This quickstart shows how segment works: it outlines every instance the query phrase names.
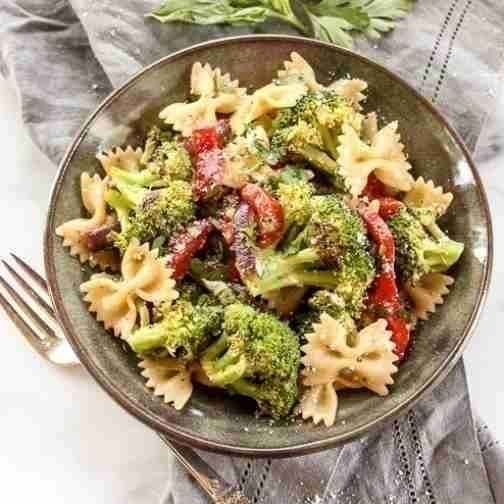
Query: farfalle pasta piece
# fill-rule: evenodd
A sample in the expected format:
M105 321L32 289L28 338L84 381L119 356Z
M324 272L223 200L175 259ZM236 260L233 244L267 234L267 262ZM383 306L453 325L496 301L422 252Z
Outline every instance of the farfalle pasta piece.
M405 287L407 293L413 302L413 313L418 319L427 320L430 313L435 313L437 305L443 304L444 298L449 292L449 287L454 283L454 279L450 276L438 273L431 273L423 276L415 286L407 285Z
M150 251L148 244L140 245L137 239L133 239L124 254L121 265L122 280L117 280L102 274L93 275L90 280L82 284L80 289L85 295L84 300L90 303L89 311L95 313L98 321L103 322L106 329L112 329L115 335L125 338L130 334L134 327L137 319L136 299L139 298L157 305L164 302L176 299L178 294L175 288L175 281L171 278L172 270L166 268L165 261L158 257L158 249Z
M106 210L106 205L104 197L108 182L106 178L102 178L97 174L91 176L85 171L81 176L81 198L86 211L90 214L90 218L78 218L67 222L57 227L55 232L59 236L63 238L63 246L70 248L70 255L77 256L82 263L89 261L93 265L98 263L91 251L87 248L86 243L83 237L85 233L106 224L112 217L107 215Z
M367 96L363 93L368 87L367 82L361 79L340 79L329 85L329 89L333 90L340 96L346 100L355 110L360 111L362 110L361 102L365 100Z
M374 169L374 173L379 180L391 188L403 191L407 191L411 189L413 183L413 179L409 171L411 167L404 152L404 146L400 140L400 135L397 131L398 127L398 122L394 121L378 131L372 140L371 144L376 160L385 160L388 162Z
M188 103L174 103L167 106L160 112L159 117L172 126L176 131L180 131L185 136L190 136L194 128L201 123L214 123L217 119L216 113L230 114L235 111L241 103L246 92L245 88L240 88L237 81L232 81L229 74L223 74L219 68L213 69L209 64L203 65L198 62L193 65L191 75L191 92L199 97L196 101Z
M425 208L430 209L435 212L437 216L443 215L449 207L453 199L453 194L450 192L445 193L442 187L435 186L433 180L425 181L423 177L418 177L413 183L412 187L406 194L403 201L408 206L416 208Z
M171 403L175 409L179 410L183 408L190 398L193 391L193 385L191 379L191 370L188 364L173 358L165 357L167 358L146 358L139 363L139 367L144 370L140 373L147 379L146 386L153 390L154 395L163 397L164 403Z
M321 317L320 323L313 325L314 332L306 334L308 343L302 347L304 354L302 361L305 367L303 383L307 386L323 385L330 383L338 383L351 388L365 387L381 396L388 394L388 385L393 384L392 375L399 369L393 364L398 358L394 351L395 345L391 339L392 333L386 329L387 323L385 319L380 319L361 330L355 337L355 344L350 345L348 341L348 329L339 321L324 313Z
M284 62L284 69L278 71L278 78L287 82L288 82L290 78L297 79L305 84L309 90L314 91L320 90L324 87L317 82L314 70L307 61L296 52L292 52L290 56L292 58Z
M135 149L129 145L125 149L118 147L105 152L100 153L96 155L106 173L109 172L110 167L118 167L130 172L134 172L139 170L141 166L141 159L144 151L139 147Z
M338 400L336 391L332 383L313 386L306 389L301 398L298 410L304 420L312 419L313 423L316 425L323 421L327 428L334 424L338 407Z
M379 131L378 126L378 118L376 112L369 112L364 118L362 122L362 130L361 132L364 140L370 144L378 132Z
M257 90L251 95L244 98L237 110L231 118L230 123L232 129L235 134L242 134L249 123L267 114L286 108L294 106L298 99L308 91L308 87L303 82L294 82L282 84L271 83Z
M404 153L404 147L397 132L397 122L393 122L381 129L373 138L370 146L361 140L357 132L349 124L344 124L339 138L340 144L338 151L339 155L338 160L340 173L344 178L351 194L356 197L361 194L367 183L368 176L373 172L379 180L392 189L407 191L412 187L413 179L409 171L412 167L408 162Z

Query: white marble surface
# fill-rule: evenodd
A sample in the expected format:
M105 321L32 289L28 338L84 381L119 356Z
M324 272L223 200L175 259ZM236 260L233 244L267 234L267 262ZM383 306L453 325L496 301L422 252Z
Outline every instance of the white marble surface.
M125 504L158 503L168 465L168 454L153 433L114 404L82 369L63 370L52 367L41 360L22 339L10 322L0 315L0 338L2 342L2 365L0 369L0 453L1 495L11 495L11 502L22 504L35 501L56 504ZM500 439L504 441L504 399L501 392L504 339L500 332L504 326L504 261L499 260L504 251L504 179L500 165L504 160L504 154L498 151L504 147L504 136L496 136L494 132L504 129L504 99L500 99L495 117L489 123L481 143L480 159L491 151L492 157L479 165L489 197L495 225L495 262L493 283L481 322L465 354L469 382L474 407ZM2 155L2 182L0 186L0 208L1 222L0 257L4 257L13 249L42 271L42 234L47 200L54 168L33 146L22 128L14 94L5 81L0 80L0 151Z

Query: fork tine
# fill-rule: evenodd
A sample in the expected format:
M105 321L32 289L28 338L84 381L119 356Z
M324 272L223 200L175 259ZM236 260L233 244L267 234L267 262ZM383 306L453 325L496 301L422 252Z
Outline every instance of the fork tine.
M47 325L47 324L28 304L14 288L8 284L6 280L0 275L0 283L21 308L24 309L25 313L29 316L31 320L39 326L45 333L42 339L50 338L54 339L58 337L57 336L53 329Z
M13 258L29 275L46 293L48 290L47 284L43 277L24 261L15 254L13 253L9 253Z
M16 309L4 296L0 291L0 304L3 308L8 316L14 323L27 340L37 352L44 356L45 356L46 345L43 341L26 321L21 317Z
M26 291L44 310L52 319L56 320L55 314L52 308L29 284L21 275L4 260L1 261L9 272Z

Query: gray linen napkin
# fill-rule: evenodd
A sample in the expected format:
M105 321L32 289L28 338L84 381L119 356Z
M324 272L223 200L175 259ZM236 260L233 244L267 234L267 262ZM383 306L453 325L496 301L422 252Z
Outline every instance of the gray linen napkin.
M378 433L324 453L285 460L246 460L201 453L219 472L241 486L251 501L275 504L362 503L434 504L439 503L504 503L504 455L484 424L473 420L463 364L459 363L442 384L416 407ZM102 97L143 66L172 51L197 42L225 35L250 32L251 28L197 27L182 25L162 25L143 19L142 14L157 5L158 0L51 0L7 0L0 8L0 69L17 89L25 123L35 142L56 163L81 122ZM435 102L461 133L470 148L474 148L497 88L504 47L504 3L500 0L424 0L418 2L413 14L389 36L376 42L359 40L357 49L398 73ZM165 495L160 502L167 504L204 503L206 499L177 464L173 463ZM256 32L292 33L287 27L272 22L251 29Z

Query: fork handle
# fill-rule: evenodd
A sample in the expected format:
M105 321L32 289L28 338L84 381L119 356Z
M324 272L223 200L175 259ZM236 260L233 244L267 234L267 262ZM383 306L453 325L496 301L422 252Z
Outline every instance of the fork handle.
M163 434L158 432L157 434L172 452L175 457L200 485L215 504L248 504L246 497L236 488L221 477L207 464L203 460L193 449L179 444L173 441Z

